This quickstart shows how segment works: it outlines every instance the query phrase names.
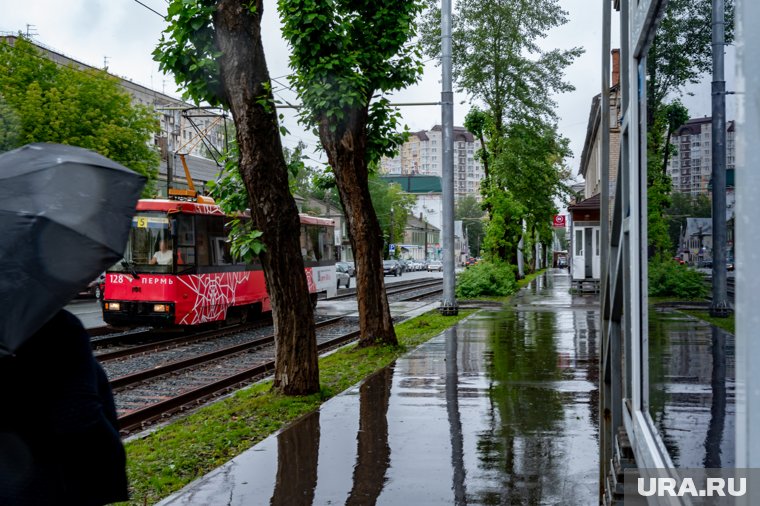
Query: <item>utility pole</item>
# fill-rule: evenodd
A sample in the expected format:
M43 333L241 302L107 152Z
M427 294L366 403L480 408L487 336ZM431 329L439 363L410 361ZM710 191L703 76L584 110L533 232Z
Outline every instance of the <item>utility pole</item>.
M442 113L442 137L443 147L442 182L443 204L441 240L443 251L443 296L439 310L443 316L458 315L458 310L455 295L454 246L454 177L453 164L454 160L453 123L452 59L452 0L442 0L441 18L442 22L442 91L441 95Z
M395 248L394 244L394 212L392 206L390 209L390 219L389 242L389 258L394 258L395 249L392 252L391 248Z
M423 221L424 227L424 256L423 260L427 262L428 256L428 244L427 227L427 223L426 219L423 218L423 214L424 213L420 212L420 220Z
M724 0L712 0L712 45L713 67L712 96L712 184L713 191L712 206L713 243L712 278L712 300L710 308L710 315L716 317L728 317L732 310L727 297L726 244L727 233L726 228L726 143L724 57L725 33L725 9Z

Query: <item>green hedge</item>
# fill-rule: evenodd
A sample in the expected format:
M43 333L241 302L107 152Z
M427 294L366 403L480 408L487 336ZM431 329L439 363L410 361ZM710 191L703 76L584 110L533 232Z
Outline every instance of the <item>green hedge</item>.
M517 286L514 266L504 263L486 262L484 261L468 268L457 276L456 296L460 298L470 299L482 296L507 296L517 291Z
M649 295L660 297L676 297L680 299L700 299L706 297L708 293L708 288L701 273L669 259L650 261L649 268Z

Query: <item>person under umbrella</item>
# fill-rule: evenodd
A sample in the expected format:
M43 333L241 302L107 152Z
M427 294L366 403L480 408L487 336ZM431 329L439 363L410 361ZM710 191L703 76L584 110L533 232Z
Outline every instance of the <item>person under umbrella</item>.
M128 499L125 452L119 436L115 406L105 373L93 357L88 335L78 319L62 308L89 280L121 258L134 212L145 178L101 156L80 148L50 144L34 144L0 155L0 228L5 233L0 246L0 343L0 504L25 505L99 505Z

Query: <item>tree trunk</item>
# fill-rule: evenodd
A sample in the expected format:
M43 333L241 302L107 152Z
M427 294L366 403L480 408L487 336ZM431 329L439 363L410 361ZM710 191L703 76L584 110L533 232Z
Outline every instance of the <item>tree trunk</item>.
M345 211L349 229L349 236L356 263L356 284L361 336L358 343L359 347L380 344L398 344L393 325L385 288L382 260L383 236L370 196L366 155L366 131L367 109L360 110L347 110L344 127L331 132L329 120L323 118L319 125L320 139L327 153L329 162L334 172L341 202Z
M220 61L222 83L235 123L240 154L239 169L249 194L253 227L263 232L262 238L267 250L260 255L271 302L276 340L275 375L273 388L289 395L301 395L319 392L319 373L313 312L300 247L300 222L296 205L289 191L287 169L282 150L279 130L261 38L260 22L263 11L263 0L257 0L255 14L251 12L238 0L219 0L214 17L216 43L222 54ZM267 103L260 103L263 97Z

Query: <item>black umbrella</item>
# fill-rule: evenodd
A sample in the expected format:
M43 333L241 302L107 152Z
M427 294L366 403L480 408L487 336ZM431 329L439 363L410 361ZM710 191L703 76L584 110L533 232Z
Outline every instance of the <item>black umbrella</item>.
M135 207L146 178L94 152L71 146L39 143L29 145L0 155L0 356L11 354L74 296L84 286L106 268L122 257Z

